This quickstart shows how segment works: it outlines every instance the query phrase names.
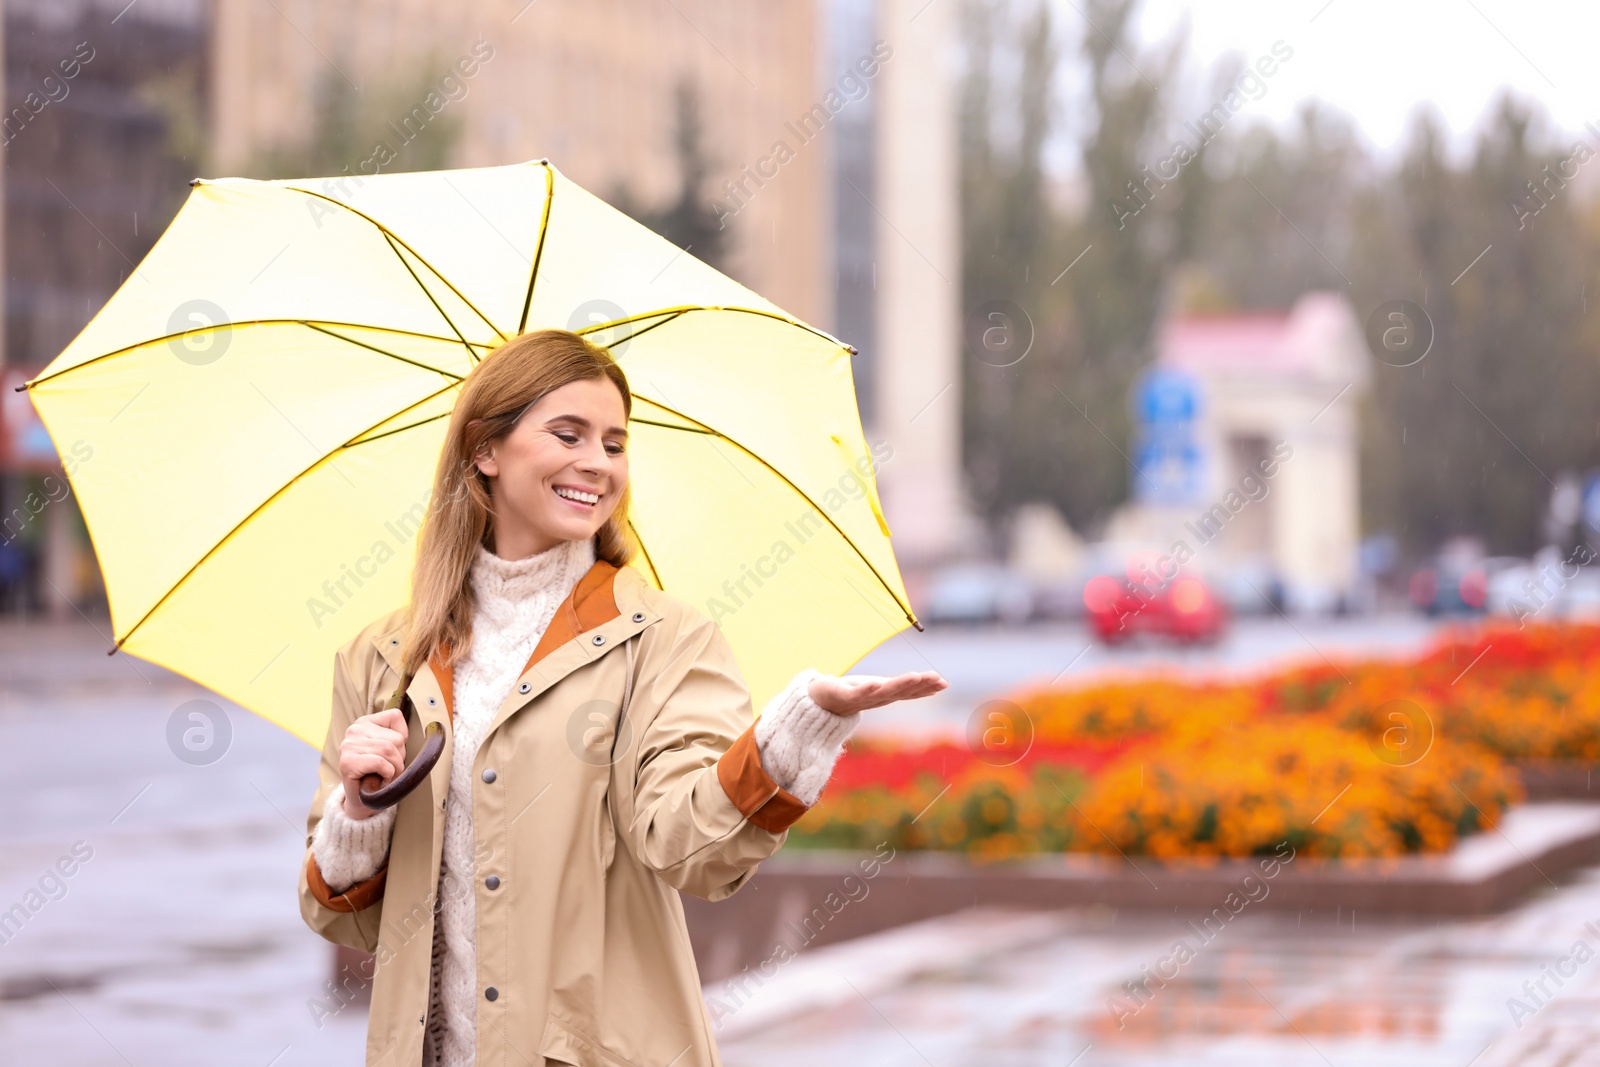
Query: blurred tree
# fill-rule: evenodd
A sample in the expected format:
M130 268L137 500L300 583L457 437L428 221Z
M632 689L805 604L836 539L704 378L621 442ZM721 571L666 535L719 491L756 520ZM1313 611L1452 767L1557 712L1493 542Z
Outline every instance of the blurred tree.
M1196 236L1194 221L1206 201L1208 147L1202 144L1187 162L1167 135L1184 42L1180 36L1158 51L1143 51L1134 38L1138 0L1091 0L1084 8L1081 47L1088 75L1086 128L1079 151L1089 204L1058 254L1063 266L1081 252L1084 257L1059 282L1067 289L1081 323L1079 353L1068 381L1077 388L1063 416L1074 429L1073 463L1081 468L1071 494L1062 501L1064 512L1076 526L1092 529L1128 496L1133 480L1130 399L1135 378L1153 359L1151 339L1173 269L1187 256ZM1155 172L1167 157L1180 162L1175 178ZM1066 382L1056 392L1073 391Z
M1487 117L1470 162L1458 167L1447 161L1436 120L1419 120L1393 184L1397 229L1408 240L1403 261L1414 274L1407 280L1385 278L1386 288L1371 287L1371 305L1399 296L1423 304L1434 324L1435 342L1426 359L1410 368L1380 366L1366 432L1367 470L1373 475L1366 502L1369 521L1397 529L1414 548L1427 548L1456 533L1484 535L1493 550L1527 552L1542 543L1541 520L1555 481L1564 470L1600 463L1600 425L1592 411L1600 394L1595 328L1587 314L1587 283L1600 265L1600 243L1571 178L1581 162L1548 131L1542 113L1505 95Z
M1055 428L1050 419L1019 412L1049 344L1040 344L1037 331L1051 327L1036 301L1032 277L1055 222L1042 196L1042 149L1051 121L1050 89L1057 56L1048 7L1038 3L1026 30L1006 23L1007 7L996 0L974 0L963 7L964 37L969 43L969 69L961 93L961 183L963 239L963 302L966 312L963 371L963 454L977 503L993 524L1037 487L1038 471L1029 458L1037 451L1048 451ZM1020 81L1016 87L996 85L994 68L1017 69L1007 58L1021 48ZM1002 145L998 127L1015 117L1019 126L1014 145Z
M355 88L341 76L328 72L320 79L313 93L311 120L303 136L262 146L246 168L248 176L266 179L431 170L447 167L463 128L448 99L439 89L439 72L451 69L449 60L441 57L437 62L421 61L409 66L417 73L403 80L376 83L364 92Z
M1086 6L1082 45L1088 68L1087 128L1080 147L1090 208L1078 219L1054 207L1045 194L1044 146L1061 121L1056 82L1062 47L1048 4L1040 0L1022 13L998 0L969 0L963 10L967 60L961 112L964 304L967 310L963 452L976 499L993 524L1003 524L1018 504L1037 499L1052 501L1077 528L1092 531L1127 494L1130 479L1128 393L1136 372L1149 360L1148 339L1171 265L1194 238L1184 207L1200 198L1204 171L1193 163L1174 181L1139 187L1158 189L1147 210L1130 220L1116 210L1146 178L1145 167L1167 153L1157 150L1167 101L1161 89L1179 60L1177 43L1156 56L1143 56L1131 38L1135 0L1098 0ZM1033 347L1014 363L985 350L982 337L997 328L1012 329Z
M1237 121L1182 154L1164 135L1181 120L1165 87L1176 82L1180 41L1149 55L1132 41L1136 0L1085 0L1079 54L1086 84L1079 147L1084 207L1070 212L1051 203L1043 152L1065 118L1054 85L1064 46L1044 0L1023 7L1000 0L968 0L963 9L966 70L961 100L963 296L967 311L963 450L976 501L996 526L1025 500L1047 499L1089 535L1129 493L1129 387L1149 358L1152 333L1165 312L1285 309L1310 288L1344 292L1363 318L1388 300L1408 299L1427 309L1436 337L1427 358L1412 367L1375 364L1375 383L1361 410L1363 516L1367 528L1393 531L1415 556L1458 534L1481 534L1494 551L1528 552L1541 542L1545 505L1561 473L1600 466L1600 316L1588 314L1590 278L1600 303L1600 200L1584 198L1579 169L1599 168L1600 142L1562 143L1538 110L1505 95L1492 108L1468 157L1452 162L1438 119L1421 112L1398 163L1375 162L1349 120L1309 101L1285 131ZM1221 100L1242 71L1236 62L1216 70L1209 99ZM991 350L984 337L1016 341Z
M682 76L675 86L673 144L679 175L679 191L674 199L659 208L646 208L627 186L618 186L609 198L611 204L684 250L692 249L694 256L724 272L728 270L728 232L703 190L713 164L704 146L704 133L698 89L690 79Z
M1355 234L1352 224L1358 198L1368 189L1370 162L1350 121L1310 101L1303 105L1286 137L1265 126L1249 126L1215 143L1211 179L1203 208L1187 214L1193 237L1184 250L1238 310L1282 310L1309 289L1334 289L1352 295L1351 259L1355 245L1369 243L1373 234ZM1233 75L1220 79L1218 92L1232 80Z
M1506 95L1491 110L1468 160L1452 162L1438 117L1424 110L1414 122L1401 160L1387 167L1373 161L1348 121L1309 103L1285 135L1257 126L1219 143L1227 155L1215 165L1191 260L1184 268L1186 300L1202 290L1209 305L1281 310L1311 287L1344 291L1363 317L1388 300L1409 299L1427 310L1435 334L1424 361L1406 368L1375 362L1375 382L1361 412L1362 504L1365 526L1395 532L1414 556L1457 534L1482 535L1494 552L1529 552L1541 542L1540 520L1559 473L1600 463L1600 425L1589 410L1600 396L1599 327L1587 313L1587 282L1600 264L1600 238L1593 209L1570 178L1595 147L1561 146L1537 110Z

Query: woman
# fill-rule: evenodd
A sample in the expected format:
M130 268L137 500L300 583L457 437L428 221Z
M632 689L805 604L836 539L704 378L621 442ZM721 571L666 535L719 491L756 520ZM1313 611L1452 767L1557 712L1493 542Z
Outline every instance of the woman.
M493 352L466 378L450 419L414 567L411 604L370 624L336 654L332 716L308 823L308 856L300 880L301 914L323 938L376 953L366 1062L401 1065L698 1065L719 1063L676 891L718 901L744 884L819 794L862 709L938 692L947 684L934 672L850 680L804 671L753 720L749 693L722 633L700 612L651 586L629 562L627 429L632 400L623 372L606 350L571 332L548 329L518 336ZM438 721L449 736L446 752L425 783L393 808L370 812L358 798L364 775L392 779L420 746L421 725ZM418 722L383 706L403 675L415 672L409 694Z

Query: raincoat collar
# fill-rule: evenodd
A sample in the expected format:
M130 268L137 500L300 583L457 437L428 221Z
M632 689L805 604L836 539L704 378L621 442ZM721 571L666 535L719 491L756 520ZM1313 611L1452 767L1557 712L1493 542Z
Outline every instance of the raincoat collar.
M495 726L573 670L601 656L662 617L644 602L639 592L645 578L635 567L614 565L598 558L559 606L520 673L517 684L495 718ZM442 698L445 709L437 717L448 722L453 715L453 668L445 666L443 653L437 648L413 681L414 688L426 673ZM398 676L401 668L400 657L404 633L403 615L396 625L372 638L379 654ZM526 693L521 691L523 682L530 686Z

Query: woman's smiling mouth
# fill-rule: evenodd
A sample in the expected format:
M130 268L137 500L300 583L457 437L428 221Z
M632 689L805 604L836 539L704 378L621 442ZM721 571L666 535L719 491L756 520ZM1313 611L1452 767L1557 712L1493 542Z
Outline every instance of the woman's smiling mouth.
M579 487L562 485L554 487L555 494L573 506L587 509L591 509L598 504L601 493Z

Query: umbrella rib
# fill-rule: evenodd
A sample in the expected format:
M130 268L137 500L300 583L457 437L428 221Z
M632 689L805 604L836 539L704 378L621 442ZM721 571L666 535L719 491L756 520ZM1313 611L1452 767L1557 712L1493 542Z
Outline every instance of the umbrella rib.
M660 315L699 310L725 310L760 315L793 325L833 343L855 355L856 349L805 323L787 316L753 308L683 305L616 320L574 332L587 333ZM554 194L554 171L546 159L538 162L545 168L546 184L546 195L542 213L539 234L518 329L518 333L525 332L530 314L535 286L547 235Z
M405 357L343 335L309 322L304 322L308 328L334 338L425 370L432 371L460 381L464 376Z
M424 257L400 237L377 220L346 203L313 191L290 185L283 188L324 200L354 214L368 222L388 239L406 249L485 323L496 335L505 340L506 336L480 309ZM433 299L426 286L422 286L425 292ZM451 322L446 315L446 322ZM419 278L418 285L422 285Z
M594 325L575 332L585 334L659 316L671 316L655 326L663 325L682 317L688 312L703 311L721 311L748 314L771 319L800 329L841 347L852 354L858 353L855 348L820 330L792 317L760 309L735 306L709 305L681 305L663 308ZM630 335L630 339L648 331L642 330L637 334Z
M397 433L416 428L449 416L452 412L445 412L438 415L428 417L417 422L398 427L385 432L360 437L347 442L340 447L344 449L353 448L359 445L369 443Z
M713 430L675 425L665 422L633 417L629 417L629 422L686 432L695 433L712 436L718 436ZM643 397L649 403L655 403Z
M316 328L316 323L351 329L368 330L455 344L459 339L366 324L285 318L281 319L263 319L210 325L146 340L96 356L77 364L25 383L26 388L30 389L103 360L132 353L141 349L186 337L196 336L212 331L250 326L301 325ZM416 364L420 367L440 373L451 373L425 364ZM394 355L375 348L378 353ZM490 346L478 344L485 349Z
M704 428L706 432L724 440L750 457L780 479L805 501L815 508L878 580L885 590L903 610L909 622L916 626L914 615L889 584L851 539L833 520L826 510L820 506L803 490L759 455L728 435L653 398L643 397L646 402L696 425Z
M531 309L535 283L542 258L549 222L554 191L553 170L547 161L540 161L545 168L546 196L542 212L538 238L531 268L524 302L518 326L518 334L525 332Z
M633 340L669 322L686 312L681 311L673 312L662 312L660 320L633 332L624 337L611 342L605 347L610 348ZM586 335L596 331L613 328L638 319L624 319L609 323L605 323L575 331L581 335Z
M391 249L404 267L427 297L466 349L470 361L476 356L465 337L428 288L421 280L396 245L394 238L385 231L383 236Z
M631 516L627 520L628 528L633 531L635 540L658 587L664 589L664 585L640 534Z
M354 443L359 443L362 437L387 421L414 409L458 386L459 382L452 382L379 421L314 461L277 489L230 529L199 559L120 637L116 639L113 650L120 649L138 628L217 551L252 519L302 478Z

